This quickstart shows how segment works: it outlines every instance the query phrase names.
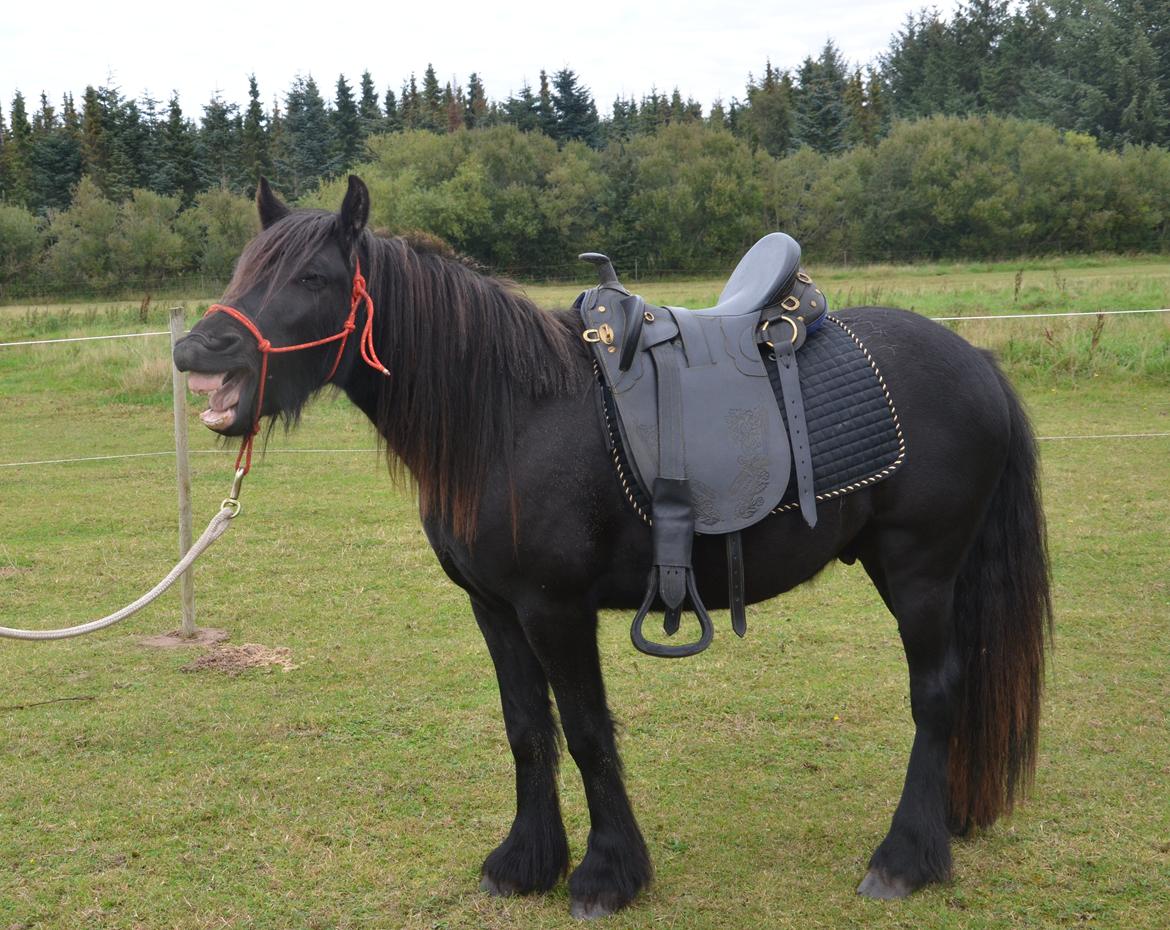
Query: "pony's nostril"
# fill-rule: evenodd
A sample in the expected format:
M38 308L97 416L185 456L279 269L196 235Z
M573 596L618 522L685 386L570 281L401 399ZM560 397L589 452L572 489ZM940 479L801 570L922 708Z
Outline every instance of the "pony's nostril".
M197 350L189 336L188 337L176 342L173 352L173 359L175 367L180 371L186 372L192 370L196 367Z
M238 348L243 341L243 336L229 331L221 334L211 335L205 335L204 342L207 350L214 354L226 354Z

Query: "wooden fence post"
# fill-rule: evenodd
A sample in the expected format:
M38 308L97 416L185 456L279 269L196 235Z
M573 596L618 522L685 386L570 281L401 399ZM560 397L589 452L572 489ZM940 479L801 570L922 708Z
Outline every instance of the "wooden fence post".
M192 524L190 498L191 489L188 450L187 405L187 376L175 368L172 360L172 386L179 510L179 541L180 557L186 554L192 544ZM193 566L180 577L180 592L182 611L181 635L185 638L193 638L196 632L195 620ZM177 341L185 334L184 308L179 307L170 308L170 332L172 353Z

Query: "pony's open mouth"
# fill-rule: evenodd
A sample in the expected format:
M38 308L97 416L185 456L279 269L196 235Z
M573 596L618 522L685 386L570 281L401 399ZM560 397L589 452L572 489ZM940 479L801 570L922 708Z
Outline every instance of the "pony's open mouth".
M200 414L200 419L208 428L218 431L226 430L236 422L240 398L245 381L245 375L243 371L213 373L193 372L188 375L188 388L194 393L208 395L209 407Z

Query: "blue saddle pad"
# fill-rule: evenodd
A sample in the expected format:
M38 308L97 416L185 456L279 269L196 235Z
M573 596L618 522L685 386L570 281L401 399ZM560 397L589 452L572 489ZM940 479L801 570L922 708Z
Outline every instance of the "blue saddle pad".
M818 503L866 487L891 475L906 457L905 443L894 403L877 366L859 338L839 319L830 314L815 334L811 334L797 356L813 463L814 487ZM797 508L795 481L791 483L775 513ZM773 376L773 387L780 398L779 381Z
M883 480L895 471L905 459L906 448L896 409L878 368L859 338L839 319L829 314L824 325L811 332L797 356L813 464L815 493L818 503L838 497ZM649 513L649 494L635 478L613 427L615 416L609 396L604 397L611 450L627 499L644 521ZM794 476L774 513L799 509ZM782 415L784 406L774 365L768 366Z

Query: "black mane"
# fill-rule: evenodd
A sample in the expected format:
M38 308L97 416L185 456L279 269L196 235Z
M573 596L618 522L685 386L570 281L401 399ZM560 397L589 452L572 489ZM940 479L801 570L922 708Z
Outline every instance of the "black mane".
M434 246L401 238L379 238L367 232L358 247L369 257L369 289L375 305L375 346L392 375L380 385L375 424L386 441L391 469L406 468L418 488L423 515L435 514L451 525L459 538L473 537L480 499L493 461L503 460L510 481L514 447L514 413L516 402L579 391L588 377L583 353L566 316L542 311L507 282L480 273L466 263Z
M355 244L375 307L374 339L377 353L393 375L380 381L372 411L364 404L386 446L391 471L417 485L423 515L434 514L450 524L459 538L471 539L489 466L499 459L511 476L515 403L579 391L589 372L567 315L541 311L510 282L487 275L436 240L425 237L380 237L366 229ZM312 256L336 243L336 213L297 210L256 237L243 252L223 300L229 303L259 286L265 287L259 313L271 296L280 292ZM280 414L288 425L296 422L301 406L295 403ZM339 320L323 320L321 336L337 330ZM364 375L360 361L351 368L355 378Z

